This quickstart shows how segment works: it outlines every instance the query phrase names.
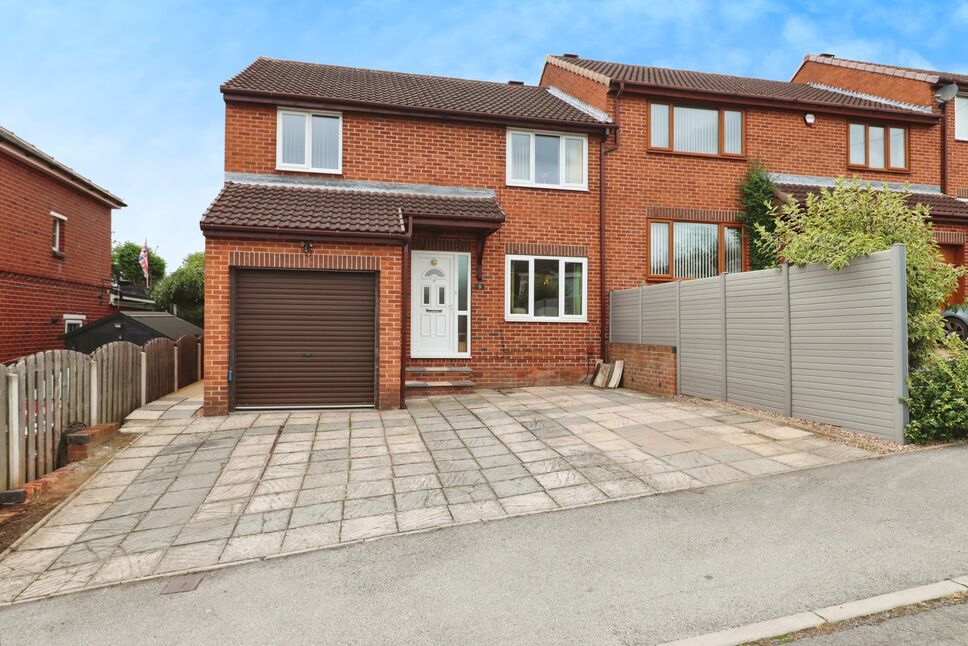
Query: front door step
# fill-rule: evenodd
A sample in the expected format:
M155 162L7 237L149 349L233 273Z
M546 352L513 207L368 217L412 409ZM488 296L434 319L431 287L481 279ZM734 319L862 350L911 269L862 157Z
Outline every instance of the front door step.
M405 384L407 388L466 388L475 386L475 382L468 380L457 380L447 381L443 380L435 381L413 380L407 380Z

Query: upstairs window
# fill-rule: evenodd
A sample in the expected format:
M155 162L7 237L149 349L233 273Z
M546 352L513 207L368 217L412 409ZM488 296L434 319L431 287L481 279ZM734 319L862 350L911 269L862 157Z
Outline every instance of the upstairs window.
M955 99L955 139L963 141L968 141L968 95L958 95Z
M509 130L507 137L507 184L515 186L549 187L579 190L587 190L587 136L515 130Z
M277 128L277 168L281 170L294 170L324 173L341 173L341 115L337 113L307 112L287 110L279 110Z
M877 170L891 170L900 171L907 170L907 128L897 127L852 123L849 126L849 166Z
M66 227L67 217L52 211L49 213L52 217L52 252L55 256L62 257L64 254L64 236Z
M716 156L743 156L745 152L744 141L744 112L736 110L691 107L660 103L651 103L649 113L649 147L656 150L665 150L683 153Z

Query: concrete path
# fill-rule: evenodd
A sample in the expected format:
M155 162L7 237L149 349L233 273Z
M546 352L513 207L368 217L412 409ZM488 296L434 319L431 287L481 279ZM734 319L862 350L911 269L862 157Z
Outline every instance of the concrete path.
M889 456L701 489L390 538L210 572L194 592L161 595L167 578L0 608L0 631L5 645L105 643L358 644L655 644L920 585L968 572L967 446ZM902 640L885 643L933 643Z
M348 411L246 414L206 418L183 417L188 405L153 404L154 420L136 413L124 431L142 433L70 499L0 560L0 602L21 601L167 574L180 573L406 532L572 507L630 497L736 481L869 456L869 454L793 428L768 423L706 405L677 402L631 392L567 387L496 391L412 401L406 411Z

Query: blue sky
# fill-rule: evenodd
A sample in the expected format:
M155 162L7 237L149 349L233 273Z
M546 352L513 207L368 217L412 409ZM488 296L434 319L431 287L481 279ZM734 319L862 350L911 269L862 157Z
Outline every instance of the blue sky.
M968 72L968 0L928 0L923 2L742 0L717 2L697 0L571 2L567 0L461 2L390 1L372 2L164 2L138 1L59 2L0 0L3 33L0 43L0 123L126 200L129 207L114 214L114 240L148 240L174 269L186 254L204 248L197 220L220 189L223 169L223 105L218 85L260 55L336 64L502 81L513 79L536 83L545 54L571 52L583 57L788 80L805 53L831 52L839 56L952 71Z

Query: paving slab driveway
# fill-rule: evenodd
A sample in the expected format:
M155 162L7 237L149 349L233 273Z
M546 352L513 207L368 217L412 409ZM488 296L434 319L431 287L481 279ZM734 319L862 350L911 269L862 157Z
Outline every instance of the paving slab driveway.
M872 454L790 427L777 425L707 405L673 401L624 390L601 391L587 387L539 387L410 400L408 410L242 413L219 417L130 420L123 430L141 434L71 498L0 559L0 602L21 601L165 574L172 574L330 546L385 535L571 507L617 499L728 482L865 457Z

